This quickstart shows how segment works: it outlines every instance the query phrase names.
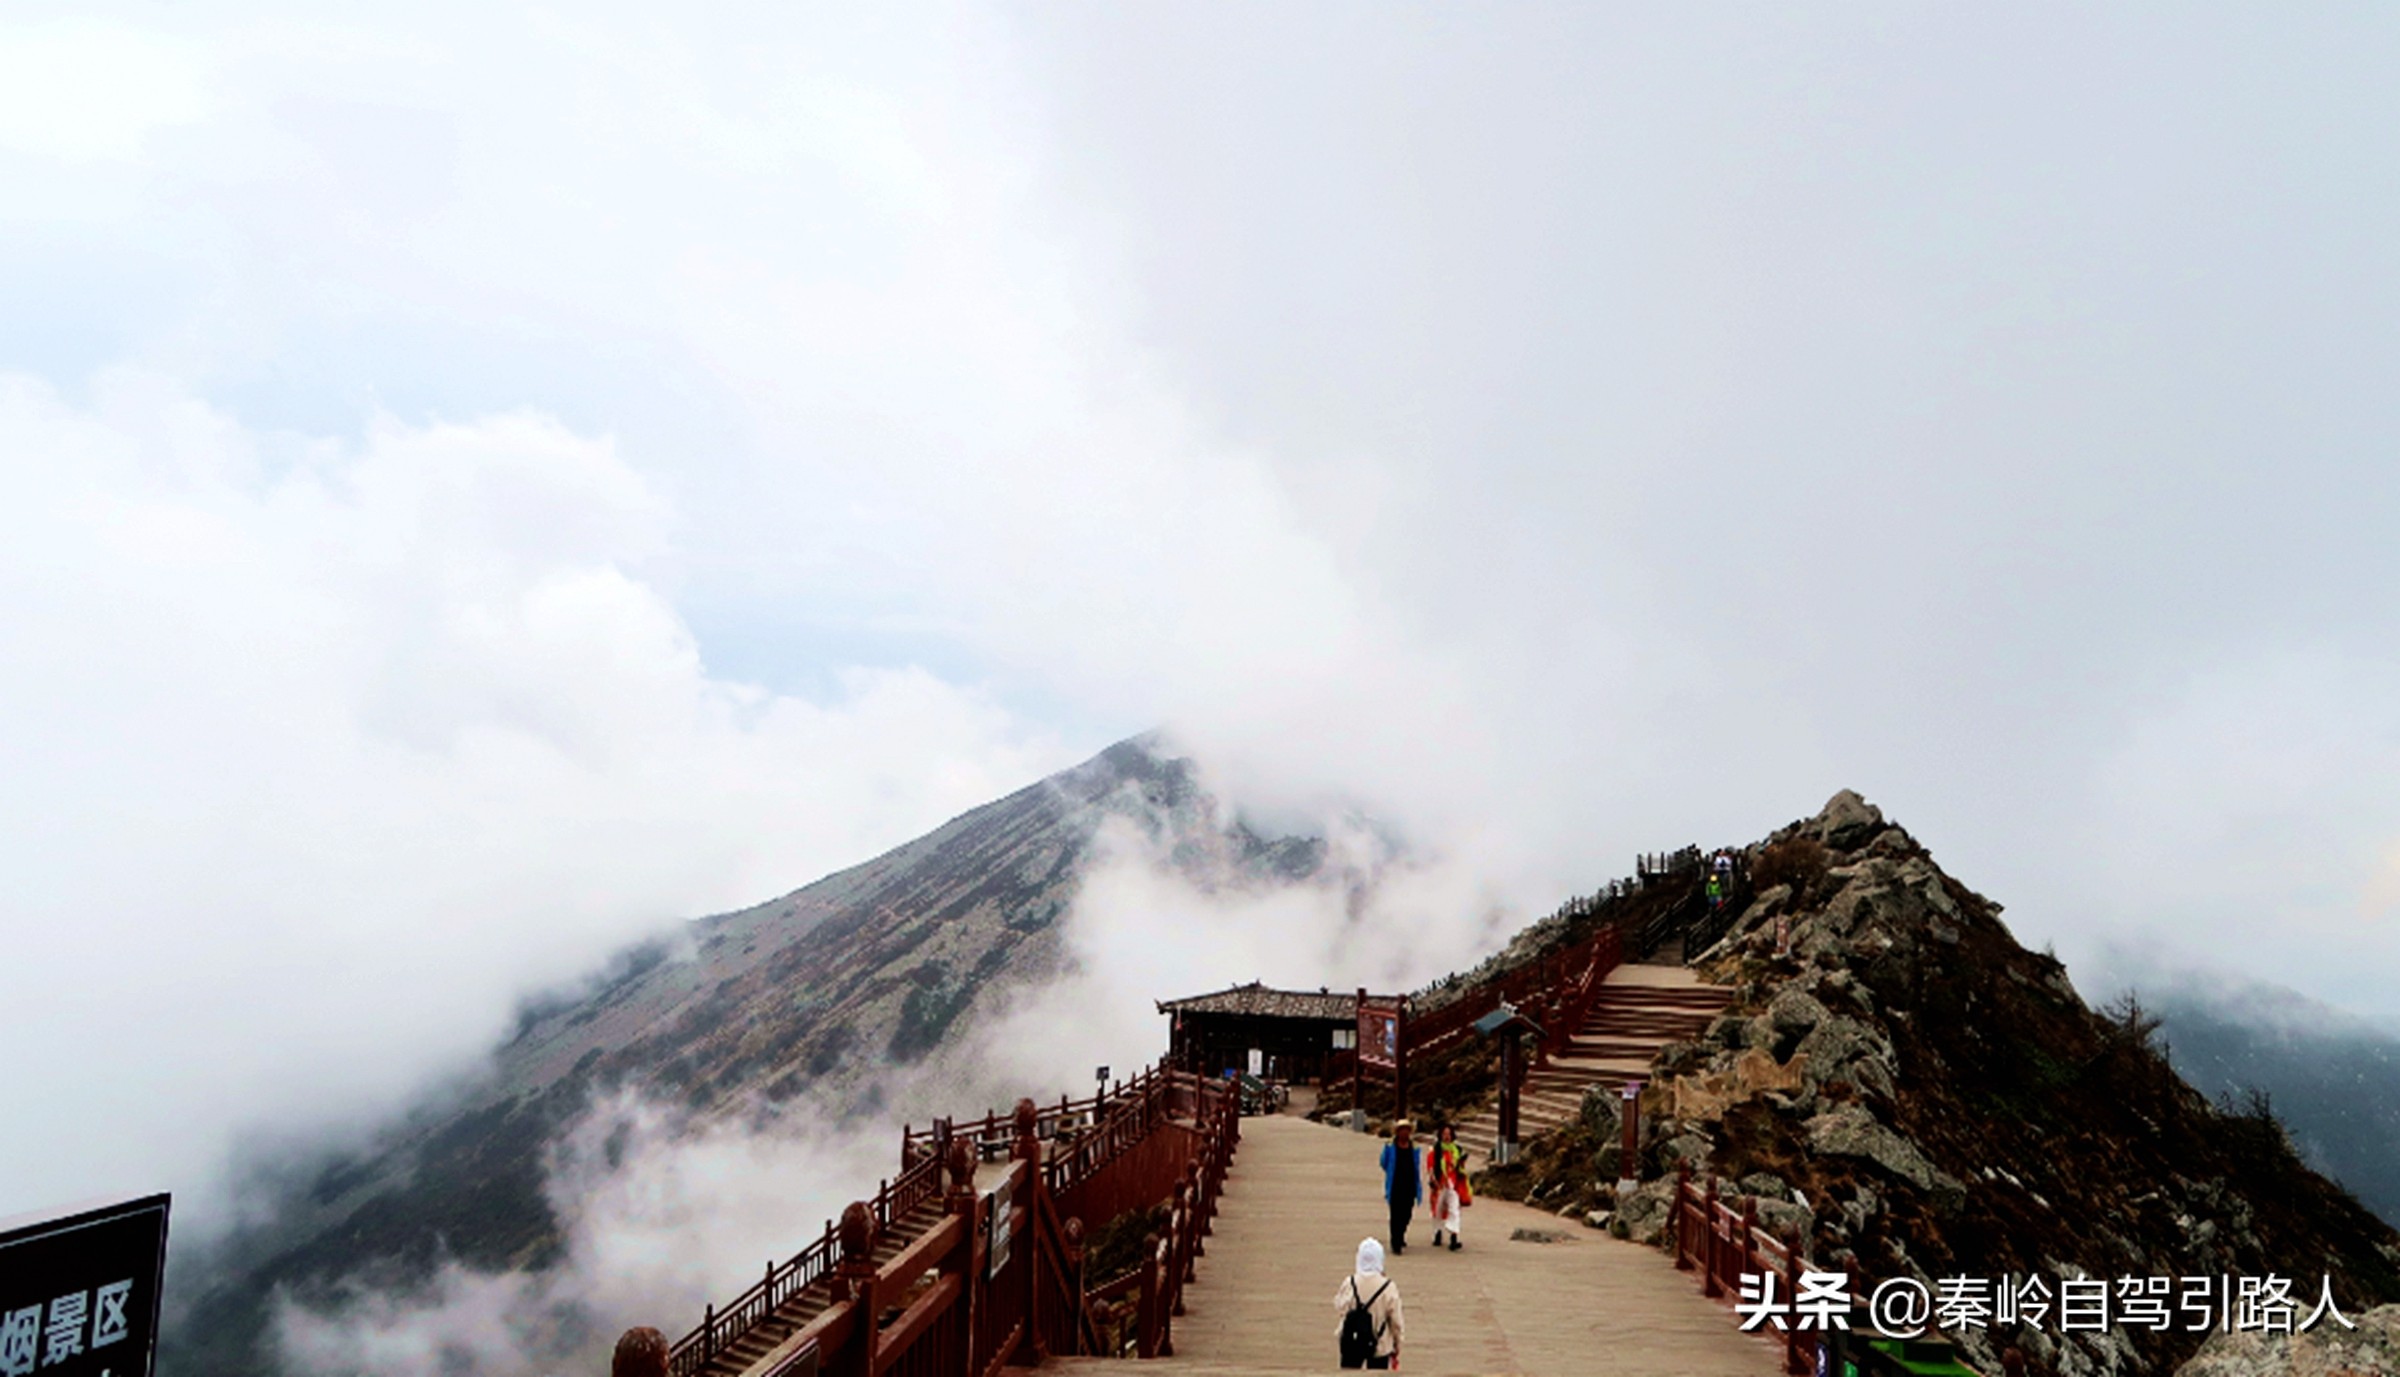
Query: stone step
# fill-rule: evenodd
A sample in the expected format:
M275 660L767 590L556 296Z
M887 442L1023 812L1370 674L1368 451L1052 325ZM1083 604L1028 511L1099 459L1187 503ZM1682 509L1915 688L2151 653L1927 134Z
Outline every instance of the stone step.
M1663 1047L1683 1039L1660 1035L1620 1034L1578 1035L1556 1049L1541 1062L1613 1061L1631 1058L1646 1062L1655 1057Z
M1600 1010L1587 1015L1576 1031L1582 1035L1593 1035L1603 1030L1614 1028L1670 1028L1705 1027L1717 1017L1718 1013L1650 1011Z
M1660 1023L1620 1021L1607 1023L1588 1023L1569 1035L1570 1039L1640 1041L1656 1045L1668 1042L1694 1040L1704 1035L1710 1024L1705 1020L1682 1023Z
M1696 1010L1720 1008L1729 1001L1731 991L1716 987L1704 987L1682 990L1636 987L1626 987L1622 990L1606 990L1592 1001L1591 1008L1687 1009Z

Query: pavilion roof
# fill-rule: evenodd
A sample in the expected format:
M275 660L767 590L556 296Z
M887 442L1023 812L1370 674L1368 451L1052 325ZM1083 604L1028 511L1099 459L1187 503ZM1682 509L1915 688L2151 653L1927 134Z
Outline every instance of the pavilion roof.
M1323 988L1313 992L1270 989L1257 981L1215 992L1156 1003L1160 1012L1230 1014L1345 1022L1356 1020L1358 999L1355 993L1335 993Z

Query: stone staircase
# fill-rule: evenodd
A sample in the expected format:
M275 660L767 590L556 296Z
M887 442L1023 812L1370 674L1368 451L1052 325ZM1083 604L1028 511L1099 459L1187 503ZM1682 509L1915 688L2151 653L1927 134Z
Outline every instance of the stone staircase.
M1585 1019L1562 1053L1527 1072L1520 1096L1519 1137L1520 1144L1561 1127L1579 1115L1585 1093L1595 1086L1617 1092L1627 1080L1648 1077L1651 1060L1665 1043L1697 1038L1731 999L1731 988L1703 984L1689 968L1679 965L1627 964L1609 973ZM1458 1123L1457 1137L1468 1149L1471 1163L1489 1162L1498 1132L1497 1105L1483 1108Z

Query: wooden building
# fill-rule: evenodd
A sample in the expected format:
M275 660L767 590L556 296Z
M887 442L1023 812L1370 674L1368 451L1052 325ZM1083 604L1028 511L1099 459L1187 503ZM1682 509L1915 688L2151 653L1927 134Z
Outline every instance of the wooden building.
M1233 1070L1251 1071L1293 1082L1315 1082L1322 1078L1328 1060L1337 1050L1354 1048L1359 1004L1355 993L1283 991L1254 982L1207 994L1158 1002L1157 1009L1172 1019L1169 1060L1177 1068L1214 1076Z

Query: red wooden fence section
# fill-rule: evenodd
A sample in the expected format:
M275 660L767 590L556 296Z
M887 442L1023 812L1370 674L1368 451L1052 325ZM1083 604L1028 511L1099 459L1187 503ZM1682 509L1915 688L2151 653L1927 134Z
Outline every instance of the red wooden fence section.
M1572 949L1547 954L1426 1014L1413 1014L1404 1025L1406 1055L1413 1057L1431 1054L1467 1036L1475 1022L1505 1002L1516 1006L1561 1042L1580 1022L1604 977L1624 960L1623 933L1612 923Z
M1693 1187L1688 1163L1679 1165L1670 1225L1674 1234L1677 1269L1699 1271L1704 1295L1719 1298L1739 1296L1742 1275L1774 1275L1777 1298L1787 1302L1799 1294L1801 1273L1806 1270L1805 1249L1796 1231L1782 1239L1757 1224L1755 1196L1743 1196L1738 1209L1721 1197L1713 1176L1702 1191ZM1793 1323L1783 1330L1787 1372L1800 1375L1814 1370L1815 1337Z
M1172 1321L1203 1245L1239 1134L1239 1101L1233 1085L1159 1067L1093 1097L1044 1109L1022 1100L1012 1115L903 1133L903 1171L868 1200L853 1203L824 1235L724 1307L710 1306L701 1325L670 1347L652 1330L631 1330L618 1347L616 1377L693 1377L704 1372L747 1370L775 1377L812 1371L851 1377L989 1377L1005 1364L1035 1364L1045 1355L1094 1353L1098 1341L1090 1304L1101 1295L1139 1294L1138 1341L1142 1357L1171 1352ZM1163 1201L1171 1202L1169 1221L1140 1269L1100 1288L1088 1288L1083 1273L1084 1217L1100 1221ZM797 1302L823 1302L800 1328L761 1353L741 1342L779 1309ZM1011 1166L991 1190L976 1189L976 1169L995 1141L1005 1141Z

